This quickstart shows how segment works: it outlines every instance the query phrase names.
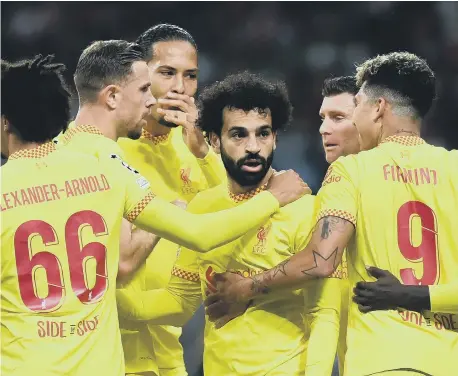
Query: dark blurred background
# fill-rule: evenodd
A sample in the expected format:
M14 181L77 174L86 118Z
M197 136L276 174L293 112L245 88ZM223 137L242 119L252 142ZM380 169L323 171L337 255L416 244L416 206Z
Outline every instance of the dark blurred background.
M274 78L285 79L295 108L293 127L281 136L275 159L276 168L295 168L316 191L326 168L318 130L320 123L318 112L321 102L320 90L323 79L329 75L352 74L356 63L374 55L396 50L407 50L425 57L438 76L438 100L425 122L424 137L431 143L449 148L458 148L458 2L453 2L176 2L2 2L1 58L15 59L39 53L55 53L57 58L68 66L67 77L70 83L80 52L92 41L102 39L122 39L133 40L146 29L159 22L173 23L188 29L199 45L200 87L223 77L230 72L247 69L265 73ZM76 97L73 111L78 110Z
M423 137L430 143L448 148L458 148L458 2L200 2L2 2L1 51L2 58L15 59L41 53L55 53L57 59L68 65L67 77L70 83L80 53L91 41L103 39L121 39L134 40L142 32L153 25L162 22L172 23L184 27L193 35L199 47L200 87L204 86L232 72L245 69L261 72L286 81L295 109L293 127L280 137L274 164L277 168L295 168L316 192L327 167L318 130L320 123L318 113L321 102L321 86L324 78L330 75L346 75L354 73L354 65L374 55L397 50L407 50L426 58L438 77L438 100L425 121ZM73 110L76 114L78 104L75 98ZM27 104L27 92L23 102Z

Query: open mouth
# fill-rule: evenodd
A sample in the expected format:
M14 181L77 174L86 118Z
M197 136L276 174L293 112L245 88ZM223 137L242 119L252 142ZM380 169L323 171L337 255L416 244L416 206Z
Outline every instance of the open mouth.
M333 149L337 147L339 145L330 143L325 143L324 147L326 148L324 149Z
M241 167L242 170L246 172L259 172L262 170L263 166L261 162L257 160L251 159L253 160L248 160L244 162L244 163Z

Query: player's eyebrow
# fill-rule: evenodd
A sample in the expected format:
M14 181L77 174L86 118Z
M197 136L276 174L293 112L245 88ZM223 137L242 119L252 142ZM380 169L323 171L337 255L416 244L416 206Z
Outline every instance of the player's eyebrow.
M228 132L237 131L246 131L247 129L246 127L240 126L234 126L230 128L229 128Z
M272 126L267 124L265 125L263 125L257 128L256 131L271 130L272 130Z
M227 131L229 132L238 131L242 132L246 132L247 130L247 128L242 126L233 126ZM272 126L267 124L263 125L262 125L256 128L256 132L262 131L268 129L268 130L272 130Z
M145 89L150 87L151 86L151 82L147 82L149 83L146 83L139 88L141 89Z
M173 67L168 65L162 65L157 68L158 69L166 69L174 71L176 71L176 68Z
M157 68L158 69L167 69L176 72L177 70L177 69L171 66L167 65L162 65ZM199 71L199 69L197 68L192 68L187 70L184 72L198 73Z

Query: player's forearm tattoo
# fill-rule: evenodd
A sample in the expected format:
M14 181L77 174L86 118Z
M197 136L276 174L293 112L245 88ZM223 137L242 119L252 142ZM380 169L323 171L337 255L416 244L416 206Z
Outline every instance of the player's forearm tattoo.
M272 270L273 274L273 278L275 278L278 274L282 274L286 276L287 274L285 268L289 261L289 259L287 259L279 264Z
M256 294L268 294L270 291L269 286L268 288L265 284L266 281L271 279L270 274L270 272L265 273L251 277L252 283L251 290Z
M302 273L308 275L315 277L321 274L317 271L321 268L328 268L331 264L335 269L337 266L338 247L336 247L334 251L327 257L325 257L318 252L313 250L312 252L314 259L315 265L308 269L302 270Z
M337 231L340 232L344 231L345 223L346 225L346 220L342 219L338 217L330 216L328 216L323 218L322 228L321 233L321 239L328 239L330 235L333 231Z

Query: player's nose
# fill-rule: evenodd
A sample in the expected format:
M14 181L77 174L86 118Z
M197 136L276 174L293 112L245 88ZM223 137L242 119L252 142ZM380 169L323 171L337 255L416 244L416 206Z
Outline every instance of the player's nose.
M319 129L320 134L323 135L327 134L328 135L332 133L332 126L330 121L326 119L324 119Z
M157 101L155 97L149 92L149 95L145 104L146 107L149 108L157 103Z
M252 137L249 137L248 141L245 147L246 151L253 154L256 154L260 152L260 146L256 137L250 136Z
M184 78L182 75L176 74L174 84L171 91L176 93L179 94L183 94L185 93L185 89Z

